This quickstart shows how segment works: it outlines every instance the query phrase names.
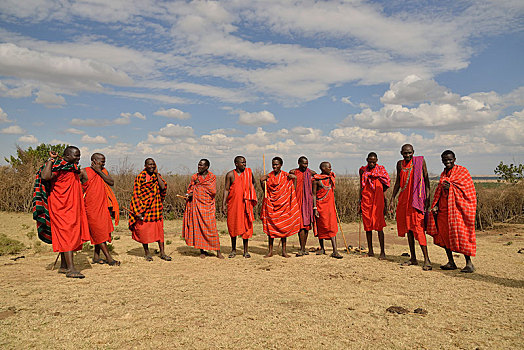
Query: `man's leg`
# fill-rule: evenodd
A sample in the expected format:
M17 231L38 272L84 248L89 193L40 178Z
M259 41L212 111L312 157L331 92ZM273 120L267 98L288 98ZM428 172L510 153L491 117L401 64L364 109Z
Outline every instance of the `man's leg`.
M443 270L453 270L457 269L456 263L454 261L453 254L451 250L447 248L445 248L448 260L448 263L444 265L442 265L439 267Z
M235 236L236 237L231 236L231 243L232 249L231 247L231 252L228 256L228 258L234 258L236 255L236 243L237 237Z
M104 262L100 260L100 245L96 244L98 245L95 245L94 250L93 259L93 263L102 263Z
M287 239L288 238L284 237L282 239L281 237L282 247L282 256L286 258L288 258L291 256L287 254Z
M324 241L323 239L319 239L320 251L319 249L316 253L316 255L323 255L325 254Z
M167 261L171 261L172 259L171 257L165 254L164 246L164 242L163 242L159 240L158 242L160 253L160 258Z
M207 255L204 249L200 249L200 258L204 259L206 256Z
M106 258L107 264L111 266L119 266L120 264L120 262L116 260L113 259L109 252L106 242L104 242L100 244L95 246L95 251L97 247L103 252Z
M244 258L249 258L251 257L248 251L249 241L247 238L244 238L243 241L243 254Z
M143 244L143 247L146 261L153 261L153 258L150 253L149 249L148 244Z
M413 232L412 231L408 231L407 233L408 243L410 251L410 260L403 263L402 262L402 266L417 265L418 265L418 262L416 258L415 244L414 241L415 241Z
M263 257L265 258L272 257L273 255L273 250L274 238L268 236L268 253Z
M333 250L333 254L332 252L331 257L339 259L341 259L343 258L341 254L338 253L336 240L336 236L330 238L331 240Z
M425 272L426 271L432 270L432 268L428 253L427 246L425 245L420 245L421 249L423 253L424 259L424 263L422 268Z
M78 271L74 266L73 251L68 251L70 252L65 252L63 253L65 258L68 270L67 274L66 272L66 277L71 278L84 278L85 276Z
M372 231L366 231L366 236L368 247L368 251L367 256L370 257L374 257L374 254L372 240Z
M59 270L58 268L58 273L62 273L64 274L68 272L68 266L66 260L65 255L62 251L60 254L60 256L61 264Z
M384 232L382 231L378 231L378 235L380 246L381 251L379 257L380 260L384 260L386 259L385 248Z
M466 266L461 270L461 272L468 273L473 273L475 270L473 263L472 265L471 257L464 254L466 262Z
M307 240L308 232L308 231L304 229L300 229L299 232L299 238L300 248L296 255L297 256L301 256L305 255L305 248Z

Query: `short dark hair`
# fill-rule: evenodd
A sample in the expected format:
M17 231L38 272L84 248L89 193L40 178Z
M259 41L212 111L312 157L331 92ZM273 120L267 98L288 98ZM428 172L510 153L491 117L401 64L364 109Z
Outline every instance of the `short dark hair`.
M245 157L241 155L239 155L234 158L234 162L235 164L240 161L241 158L244 158L245 160Z
M98 157L106 157L101 153L96 152L98 153L93 153L91 156L91 161L93 161Z
M282 166L283 164L283 159L280 157L277 156L273 158L272 161L276 161L274 160L278 161Z
M150 160L151 160L156 163L153 158L149 157L150 158L146 158L144 162L145 165L149 159Z
M301 161L301 160L305 160L308 161L308 158L305 156L300 156L298 159L298 163L302 162Z
M454 157L452 158L456 158L455 153L453 151L449 150L445 150L441 155L441 159L442 158L447 155L451 154Z
M368 158L374 157L378 159L378 157L376 153L374 152L370 152L367 157Z
M70 155L74 150L76 150L80 151L78 147L74 146L68 146L64 149L63 153L63 157L64 156Z
M322 169L322 166L325 164L329 164L329 162L328 161L324 161L320 163L319 168L320 169Z
M204 162L207 167L210 167L210 161L207 159L201 159L200 162Z

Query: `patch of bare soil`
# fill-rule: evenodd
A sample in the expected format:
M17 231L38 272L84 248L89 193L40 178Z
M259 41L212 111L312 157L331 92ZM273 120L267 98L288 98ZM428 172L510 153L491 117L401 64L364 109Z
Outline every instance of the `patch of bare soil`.
M477 271L472 274L440 270L439 265L447 262L444 250L430 243L428 247L434 271L422 271L421 266L400 267L400 263L409 258L400 256L408 251L406 240L398 238L392 222L386 229L386 261L343 252L342 260L313 254L302 257L263 259L268 245L258 222L250 245L251 259L244 259L240 254L234 259L199 258L199 251L186 246L180 237L181 221L165 222L167 251L174 259L169 263L155 256L153 262L144 261L141 245L132 240L124 220L115 232L114 249L121 266L91 265L88 253L80 252L75 255L75 262L86 276L83 280L69 280L51 268L56 256L47 245L37 246L37 239L27 234L36 227L29 214L0 213L0 232L23 242L28 248L20 253L24 258L11 260L17 256L0 256L0 349L94 349L150 349L155 348L218 349L334 348L453 349L524 348L523 326L524 322L524 254L517 253L524 245L522 225L511 225L512 229L479 233L477 257L473 258ZM358 224L345 224L343 228L350 245L358 246ZM229 254L229 235L221 234L222 253ZM289 250L295 253L299 243L295 236L290 239ZM311 235L307 247L317 247L317 241ZM460 269L464 264L463 256L456 257ZM219 223L219 231L226 231L226 223ZM343 248L343 240L339 233L338 244ZM361 245L365 247L365 236L361 234ZM376 257L378 241L374 233Z

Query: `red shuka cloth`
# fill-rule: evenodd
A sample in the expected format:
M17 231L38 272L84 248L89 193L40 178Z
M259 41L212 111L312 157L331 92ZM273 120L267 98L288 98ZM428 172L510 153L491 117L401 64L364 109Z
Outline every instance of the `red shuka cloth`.
M187 245L192 246L198 249L211 250L220 250L219 238L216 226L215 207L216 183L216 176L210 172L204 177L199 174L193 174L188 188L187 193L192 193L193 197L191 201L186 201L186 206L183 219L183 235Z
M476 256L476 250L475 218L477 201L476 193L473 181L467 169L456 164L446 175L446 171L441 173L439 184L436 190L433 202L431 208L438 206L437 222L435 226L433 215L429 215L428 226L428 233L433 236L435 244L448 249L452 251L464 254L468 256ZM443 189L443 181L447 181L451 184L448 192Z
M156 174L150 175L144 170L135 178L133 191L133 195L130 208L131 215L129 217L129 228L132 232L132 238L140 243L145 244L159 241L164 243L163 216L163 201L165 198L167 190L167 184L164 180L159 178ZM162 192L158 183L159 180L162 180L166 187ZM136 216L141 213L144 217L144 221L138 220Z
M250 168L246 168L239 176L235 170L233 171L235 179L230 187L227 199L227 224L229 233L231 237L242 236L242 239L248 239L252 237L253 231L253 224L254 218L253 209L257 203L256 191L252 182L253 176Z
M300 209L301 219L301 225L300 229L311 230L311 222L313 219L313 206L312 197L311 174L311 170L307 168L305 172L300 171L298 167L293 173L297 178L296 191L297 201ZM309 181L306 181L306 176L309 176Z
M424 228L424 214L416 209L412 206L413 198L412 186L414 177L413 164L413 158L406 166L403 159L401 162L400 185L400 191L397 208L396 215L398 236L405 237L405 235L408 231L412 231L416 240L418 241L420 245L426 246L427 244Z
M317 188L316 196L317 200L316 202L319 216L315 221L316 227L315 237L316 236L320 239L329 239L336 236L338 232L337 214L336 214L334 190L335 188L335 175L333 172L329 175L321 174L317 174L312 177L321 185Z
M360 168L361 178L362 194L361 205L363 226L365 231L382 231L386 224L384 216L384 188L389 187L390 183L389 175L383 166L377 164L370 172L367 165Z
M263 200L261 217L263 225L263 231L272 238L284 238L296 234L300 229L300 209L296 197L294 185L292 180L288 179L288 172L281 171L277 176L274 172L269 173L269 177L266 183L267 193L267 197Z
M69 171L59 171L56 178L51 180L50 193L48 199L49 213L52 235L52 244L54 252L65 252L81 250L83 243L89 241L89 228L84 203L82 189L78 173Z
M105 190L107 195L108 205L108 206L110 213L114 218L114 223L117 227L119 223L120 215L119 205L112 189L111 188L108 184L104 182ZM108 172L105 168L101 170L104 172L108 176Z
M86 172L88 179L82 186L84 193L84 198L85 208L87 216L91 240L91 244L95 245L105 242L111 242L111 233L114 229L109 212L107 195L105 187L106 183L91 167L86 168Z

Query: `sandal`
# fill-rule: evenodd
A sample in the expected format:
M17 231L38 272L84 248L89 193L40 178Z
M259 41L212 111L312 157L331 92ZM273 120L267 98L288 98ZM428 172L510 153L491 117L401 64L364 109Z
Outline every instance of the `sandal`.
M105 264L108 262L105 260L100 258L96 260L94 259L92 260L92 264Z
M111 266L120 266L121 262L116 260L112 260L111 262L107 262L108 265Z
M147 255L146 257L145 255L145 260L148 261L153 261L153 257L151 255Z
M171 261L172 259L171 257L165 254L163 255L162 255L159 257L163 260L167 261Z
M81 279L85 278L85 275L77 271L70 271L66 273L66 277L69 278L74 278Z

